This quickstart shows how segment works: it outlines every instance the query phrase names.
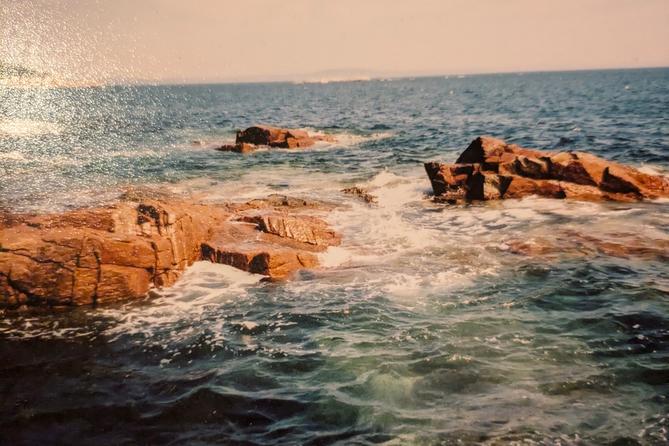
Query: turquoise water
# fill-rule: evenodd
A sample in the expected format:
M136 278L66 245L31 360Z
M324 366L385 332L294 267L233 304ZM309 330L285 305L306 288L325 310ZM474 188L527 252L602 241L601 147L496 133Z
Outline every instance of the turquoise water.
M323 270L304 272L288 283L270 284L226 266L197 263L176 286L140 302L103 308L5 316L0 324L0 443L15 444L530 444L667 444L669 424L669 252L669 202L606 204L529 199L453 207L431 204L422 162L434 159L453 161L474 137L486 133L533 148L585 150L654 172L669 171L669 69L427 78L314 85L272 84L131 87L71 90L0 90L0 206L14 210L49 211L107 202L132 183L180 193L195 193L210 201L243 200L278 192L342 203L327 219L344 236L344 244L322 255ZM233 139L235 130L257 122L335 134L339 141L302 152L260 151L248 156L213 151L207 147ZM510 248L518 240L563 247L549 255L521 256ZM356 183L379 195L379 206L369 207L338 191ZM610 242L638 249L621 256L602 247Z

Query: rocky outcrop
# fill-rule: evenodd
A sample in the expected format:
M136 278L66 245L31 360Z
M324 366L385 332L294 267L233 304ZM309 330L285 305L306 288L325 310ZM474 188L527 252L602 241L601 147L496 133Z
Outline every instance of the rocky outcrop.
M235 209L235 205L202 205L174 199L138 198L127 196L126 200L110 206L51 215L20 215L4 214L0 220L0 307L14 307L24 305L72 305L95 304L142 297L153 287L170 286L193 261L205 259L229 265L274 279L285 279L298 269L315 267L318 263L315 253L340 243L340 238L324 221L312 216L300 216L278 212L273 208L256 203ZM276 203L271 198L266 203Z
M266 126L253 126L241 131L237 131L236 140L237 143L246 143L256 145L261 145L280 148L288 148L307 147L312 146L315 142L306 131L294 129L285 129Z
M646 174L634 168L600 158L584 152L548 152L525 148L490 137L479 137L471 143L454 164L431 162L425 163L425 168L432 185L436 200L452 203L477 200L493 200L509 198L520 198L532 195L561 199L631 201L669 197L669 179L663 176Z
M300 148L304 148L312 146L318 141L336 142L333 137L326 135L310 135L307 131L296 129L288 129L257 125L237 132L235 144L227 144L216 148L216 150L223 151L228 151L240 153L247 153L251 152L260 146L265 146L273 148L286 148L291 149Z

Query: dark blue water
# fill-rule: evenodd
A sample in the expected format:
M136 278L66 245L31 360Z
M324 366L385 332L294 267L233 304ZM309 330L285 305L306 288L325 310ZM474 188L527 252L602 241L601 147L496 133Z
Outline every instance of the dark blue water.
M489 134L530 147L585 150L657 173L669 170L669 69L645 70L481 76L303 85L279 84L129 87L38 90L0 89L0 207L19 210L56 210L113 200L127 185L139 184L182 193L193 193L212 201L247 199L275 192L314 197L347 205L326 217L344 236L344 244L322 256L323 270L305 272L289 283L267 284L255 277L220 265L196 264L176 286L140 302L94 310L82 309L45 314L4 315L0 329L0 444L427 444L666 444L669 426L669 203L663 202L618 205L529 199L462 207L441 207L424 199L429 187L421 162L432 159L452 160L476 135ZM340 142L301 152L261 151L248 156L213 151L207 146L232 139L235 130L258 122L334 134ZM379 206L370 208L338 192L351 184L363 185L379 196ZM552 248L548 253L520 254L512 249L518 241Z

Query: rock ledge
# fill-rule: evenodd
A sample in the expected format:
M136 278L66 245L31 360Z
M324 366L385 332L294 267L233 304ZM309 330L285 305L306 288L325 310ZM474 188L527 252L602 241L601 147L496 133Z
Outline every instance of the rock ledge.
M151 287L164 287L173 284L184 270L195 261L204 260L225 264L254 273L263 274L274 280L287 278L300 268L312 268L318 265L317 253L341 242L340 237L322 220L312 215L296 215L302 211L318 209L318 204L284 197L271 197L266 200L255 200L245 205L202 205L179 199L139 198L128 198L111 206L47 215L0 214L0 307L16 307L24 305L73 305L96 304L143 297Z

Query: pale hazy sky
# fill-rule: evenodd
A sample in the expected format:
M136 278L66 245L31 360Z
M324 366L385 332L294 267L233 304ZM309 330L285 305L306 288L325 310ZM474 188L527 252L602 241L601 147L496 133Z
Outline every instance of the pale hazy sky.
M669 0L223 0L0 0L0 58L75 78L205 82L233 80L298 79L310 74L333 70L389 75L406 75L657 66L669 66Z

